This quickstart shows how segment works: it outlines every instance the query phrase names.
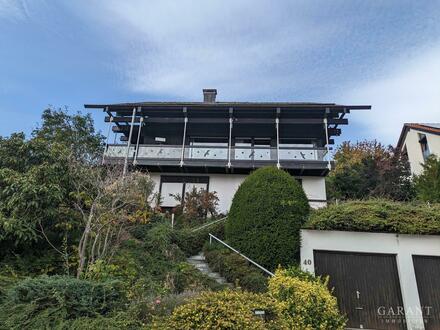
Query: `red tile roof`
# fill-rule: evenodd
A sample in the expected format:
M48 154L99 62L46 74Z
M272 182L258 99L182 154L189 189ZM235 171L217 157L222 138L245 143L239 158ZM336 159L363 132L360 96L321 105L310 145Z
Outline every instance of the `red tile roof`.
M433 124L423 123L405 123L403 127L397 145L397 147L400 151L403 146L404 141L407 133L409 129L414 129L419 131L433 134L440 135L440 124L438 123Z

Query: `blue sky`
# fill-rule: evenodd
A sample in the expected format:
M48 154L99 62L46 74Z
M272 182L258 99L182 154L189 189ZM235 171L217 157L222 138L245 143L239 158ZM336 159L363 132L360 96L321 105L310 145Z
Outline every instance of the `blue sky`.
M83 110L83 103L99 103L160 100L202 100L201 88L218 88L220 101L299 101L371 104L374 110L350 115L351 122L339 140L356 140L376 138L383 142L395 144L403 122L440 122L440 1L355 1L264 1L254 0L170 1L164 0L88 1L0 0L0 135L4 136L16 131L30 132L37 124L42 110L50 104L56 107L68 106L72 111ZM95 112L94 117L98 128L104 131L103 114Z

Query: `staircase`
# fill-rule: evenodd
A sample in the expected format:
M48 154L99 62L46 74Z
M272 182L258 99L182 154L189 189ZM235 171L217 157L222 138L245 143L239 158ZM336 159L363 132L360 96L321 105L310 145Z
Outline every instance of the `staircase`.
M205 259L205 257L201 251L199 254L187 258L187 262L194 266L197 269L204 274L213 279L218 283L221 284L228 284L227 280L218 273L216 272L211 271L208 264Z

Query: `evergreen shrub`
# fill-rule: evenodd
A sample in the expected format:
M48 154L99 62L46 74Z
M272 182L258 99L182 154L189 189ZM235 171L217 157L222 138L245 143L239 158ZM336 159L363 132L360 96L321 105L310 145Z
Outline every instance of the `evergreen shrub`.
M285 266L297 262L299 256L300 240L300 229L305 222L309 213L309 207L308 200L300 184L288 173L273 167L265 167L255 171L247 177L237 190L233 200L226 224L225 231L227 241L235 248L247 256L270 270L276 269L278 265Z
M1 306L0 325L2 321L8 328L59 328L64 321L82 317L94 317L107 314L116 308L124 306L126 299L119 289L119 282L114 281L101 283L78 279L66 276L48 276L44 275L36 278L29 278L22 281L10 288Z

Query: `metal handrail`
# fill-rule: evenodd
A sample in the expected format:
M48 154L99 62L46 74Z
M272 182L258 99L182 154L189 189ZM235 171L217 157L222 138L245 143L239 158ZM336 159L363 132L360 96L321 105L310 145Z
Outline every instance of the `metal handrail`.
M207 227L211 225L227 219L227 217L223 217L223 218L218 219L209 223L203 225L192 230L192 232L195 232L202 229Z
M223 241L216 237L210 233L209 235L210 239L210 245L212 242L212 238L214 239L228 248L234 252L238 254L251 263L266 273L271 276L274 276L274 273L271 272L265 268L241 253L237 250L233 248Z

